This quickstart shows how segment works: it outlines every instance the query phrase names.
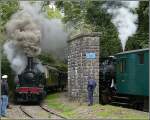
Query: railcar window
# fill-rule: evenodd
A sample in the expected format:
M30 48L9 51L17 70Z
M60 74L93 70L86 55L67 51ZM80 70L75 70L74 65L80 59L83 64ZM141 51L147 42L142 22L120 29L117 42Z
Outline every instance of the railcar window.
M116 67L118 72L120 72L120 66L119 62L117 62Z
M139 60L139 64L144 64L144 53L140 53L139 55L138 53Z
M125 72L126 64L126 60L121 60L120 63L120 71L121 73Z

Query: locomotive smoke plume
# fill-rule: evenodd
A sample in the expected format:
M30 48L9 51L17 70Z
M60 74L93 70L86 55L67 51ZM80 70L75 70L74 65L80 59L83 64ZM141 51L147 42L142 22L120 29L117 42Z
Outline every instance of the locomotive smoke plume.
M117 1L119 2L115 1L109 1L107 2L102 6L108 11L106 12L112 15L112 20L111 20L113 24L114 24L117 29L119 34L119 38L121 41L122 47L124 52L125 48L126 42L128 38L129 37L131 36L136 32L137 28L137 24L136 24L138 17L138 15L133 12L137 7L138 9L139 1Z
M66 46L66 42L68 34L64 32L63 27L63 25L60 19L54 19L50 20L47 18L45 13L41 12L42 3L41 1L37 1L33 4L32 5L27 1L20 1L20 8L23 9L19 11L12 16L10 20L6 25L6 31L8 39L6 43L4 45L4 50L10 63L13 70L18 74L19 74L26 68L27 64L27 60L26 56L31 56L35 57L41 53L41 49L42 47L42 51L50 52L57 56L61 59L64 55L63 50ZM43 71L43 67L42 69L40 62L37 67L42 73Z
M42 3L41 1L36 1L36 3L32 4L32 5L28 3L30 2L25 1L21 1L20 4L21 8L32 15L33 19L37 22L40 27L42 36L41 37L40 46L42 49L42 51L46 52L50 53L49 52L59 58L64 58L64 47L65 49L67 45L66 43L68 35L69 34L65 32L63 28L63 24L60 19L48 19L46 14L41 11Z
M39 63L34 66L35 70L39 70L37 72L45 73L43 72L45 72L45 68L42 64L39 59L36 59L36 63Z
M25 55L22 50L18 48L17 43L14 41L10 41L6 43L5 43L4 47L4 51L7 56L7 58L11 64L11 68L18 74L22 73L22 72L25 68L27 64L27 59Z
M37 24L33 21L32 16L28 13L25 11L23 10L18 12L12 16L10 21L6 24L6 30L7 36L9 40L4 44L4 50L6 54L8 59L11 64L12 69L18 74L22 73L22 72L26 67L27 63L27 59L26 56L35 56L39 55L41 50L39 46L41 35L40 29Z
M41 50L40 49L39 45L41 36L40 28L38 26L35 22L34 20L33 22L32 16L28 13L26 11L22 10L23 11L18 12L12 16L11 20L6 24L6 30L8 38L12 39L16 41L18 46L23 49L24 53L28 56L34 56L39 55Z

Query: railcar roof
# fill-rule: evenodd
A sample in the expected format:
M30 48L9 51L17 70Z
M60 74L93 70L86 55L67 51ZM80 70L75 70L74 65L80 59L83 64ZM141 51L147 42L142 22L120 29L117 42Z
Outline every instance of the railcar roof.
M60 71L54 67L46 65L48 66L45 66L49 69L51 69L53 70Z
M145 49L141 49L128 51L117 53L116 55L124 54L131 53L144 51L149 50L149 48L143 48Z

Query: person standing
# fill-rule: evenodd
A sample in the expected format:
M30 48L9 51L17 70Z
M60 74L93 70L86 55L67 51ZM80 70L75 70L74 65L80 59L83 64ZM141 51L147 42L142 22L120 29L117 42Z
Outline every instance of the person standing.
M89 102L88 106L94 105L93 104L93 93L95 89L96 85L96 82L93 78L92 80L90 76L88 79L89 79L88 82L87 86L88 94L88 104Z
M2 77L1 88L1 104L0 108L1 106L0 110L1 108L0 112L0 116L6 117L6 114L8 102L8 87L7 78L8 76L7 75L3 75Z

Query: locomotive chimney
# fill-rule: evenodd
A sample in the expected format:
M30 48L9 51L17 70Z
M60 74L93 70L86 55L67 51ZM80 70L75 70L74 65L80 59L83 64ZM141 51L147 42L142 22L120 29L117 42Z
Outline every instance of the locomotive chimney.
M27 57L28 61L27 69L30 70L34 69L33 68L33 57Z

